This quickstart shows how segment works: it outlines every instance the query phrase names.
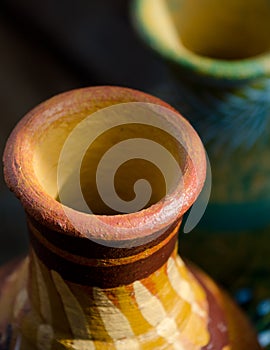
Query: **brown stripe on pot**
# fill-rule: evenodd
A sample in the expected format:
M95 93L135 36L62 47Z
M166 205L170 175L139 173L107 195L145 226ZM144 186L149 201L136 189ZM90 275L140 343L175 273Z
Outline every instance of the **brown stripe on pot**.
M152 251L159 249L160 243L170 235L173 230L177 232L182 220L172 223L166 230L160 234L153 233L153 239L147 243L137 246L135 243L132 247L132 240L130 243L131 248L125 247L119 248L107 245L105 246L97 242L83 237L79 239L75 236L64 236L59 233L48 228L31 218L28 221L28 225L29 231L36 235L36 239L42 240L43 238L42 244L46 245L49 250L52 245L55 251L56 249L63 250L63 246L65 252L82 258L93 259L114 259L116 255L119 258L131 257L143 252L143 254L151 248Z
M130 284L137 280L145 278L160 268L168 259L176 248L177 236L179 225L162 241L157 245L138 254L120 258L119 253L116 258L99 259L82 257L71 254L62 249L55 247L39 235L33 227L29 224L29 228L31 245L39 258L47 268L58 272L65 280L82 285L95 286L102 288L112 288L117 286Z

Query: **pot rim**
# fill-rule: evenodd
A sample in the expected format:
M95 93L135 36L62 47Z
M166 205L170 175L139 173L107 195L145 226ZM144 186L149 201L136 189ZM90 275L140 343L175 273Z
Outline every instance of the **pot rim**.
M39 182L33 168L33 141L37 133L41 133L50 116L57 119L65 109L92 103L98 99L115 99L120 100L124 98L131 102L147 102L156 104L167 108L176 113L172 107L155 97L133 89L111 86L100 86L77 89L59 94L42 103L25 115L13 130L7 142L3 157L4 165L4 174L7 185L20 200L27 214L33 219L52 230L72 236L91 238L99 240L121 241L139 239L165 229L174 222L180 219L197 198L203 186L206 172L206 162L204 148L198 135L189 122L178 113L179 119L187 125L189 135L188 139L196 151L197 163L183 174L184 191L180 192L178 186L175 191L150 207L134 213L114 215L101 215L89 214L77 211L62 204L48 194ZM179 200L183 203L180 212L176 211ZM104 230L103 223L107 226L109 230ZM72 218L72 221L67 218Z
M242 59L229 60L213 58L197 54L188 49L184 45L180 45L177 49L169 46L165 42L161 41L156 33L152 29L151 25L145 20L144 11L144 5L147 0L133 0L131 14L134 26L140 36L145 43L160 56L181 68L185 71L214 80L221 80L231 82L239 83L258 78L264 77L270 74L270 50L261 54Z

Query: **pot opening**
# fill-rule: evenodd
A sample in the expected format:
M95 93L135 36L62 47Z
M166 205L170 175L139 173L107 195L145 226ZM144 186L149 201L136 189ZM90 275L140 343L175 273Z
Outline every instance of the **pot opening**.
M104 122L101 114L98 119L86 118L87 122L80 131L76 126L79 118L74 118L77 122L62 119L51 125L38 141L34 156L34 169L38 180L47 193L52 197L63 204L78 211L100 215L112 215L135 212L147 208L163 199L168 194L175 190L182 176L181 167L184 167L186 154L175 138L160 128L150 125L135 123L129 123L112 127L95 136L96 126L100 127Z
M183 45L188 49L196 54L213 58L227 60L234 60L247 58L265 53L270 50L270 40L269 36L270 28L270 2L267 0L226 0L222 1L206 0L202 1L198 0L179 1L175 0L166 0L168 7L170 16L179 37ZM160 30L164 31L164 27Z

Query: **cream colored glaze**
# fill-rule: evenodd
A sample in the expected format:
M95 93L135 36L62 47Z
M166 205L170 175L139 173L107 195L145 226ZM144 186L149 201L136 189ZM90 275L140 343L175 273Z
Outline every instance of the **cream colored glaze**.
M270 41L269 37L270 27L270 3L266 0L225 0L221 1L207 0L179 0L177 5L177 0L149 0L145 1L144 8L142 15L145 22L161 43L161 45L179 53L179 54L187 49L197 54L214 58L229 59L237 59L246 58L264 53L270 49Z
M184 161L180 156L184 157L184 152L179 152L180 146L174 138L164 131L156 127L150 125L134 124L125 124L113 128L100 135L88 148L83 158L80 171L81 189L86 202L91 210L95 214L105 214L107 215L118 214L105 204L102 200L96 184L96 174L99 163L104 154L117 144L126 140L131 140L136 138L140 138L144 140L151 140L164 147L168 150L181 166ZM62 200L58 196L57 175L59 158L65 141L70 134L77 123L71 120L68 124L63 118L48 127L36 144L34 150L34 159L33 157L34 170L38 180L48 194L60 201ZM138 159L132 159L121 165L115 175L115 190L121 199L128 201L134 199L134 184L137 180L142 178L148 181L152 188L152 194L147 206L148 207L162 199L172 188L167 190L164 176L158 168L147 160ZM67 154L70 160L66 162L67 166L61 173L65 178L63 188L59 189L68 192L63 204L80 211L79 195L73 185L73 164L77 164L73 159L80 157L81 138L89 136L82 133L74 139L72 150ZM89 117L84 126L84 130L94 130L95 123ZM102 119L102 111L100 111L98 119L100 124L106 124L106 120ZM167 158L163 160L164 167L166 167ZM111 172L109 163L106 171Z

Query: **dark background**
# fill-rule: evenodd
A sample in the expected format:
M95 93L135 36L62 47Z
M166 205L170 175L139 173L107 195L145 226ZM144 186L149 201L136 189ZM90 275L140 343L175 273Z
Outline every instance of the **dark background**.
M154 94L166 100L173 101L171 97L173 78L165 63L144 45L132 25L132 11L131 0L26 0L1 0L0 5L0 129L0 154L2 155L6 141L11 131L19 120L30 110L40 103L56 94L72 89L96 85L114 85L130 87ZM5 185L2 172L2 163L0 163L0 264L27 251L28 245L27 232L24 213L20 203ZM240 290L238 299L249 308L249 303L252 298L251 289ZM259 321L260 332L266 325L269 329L269 311L266 303L267 315L264 322ZM269 343L269 330L262 334L263 343ZM207 253L201 257L209 257ZM252 310L251 317L256 314Z
M131 87L152 93L165 84L168 74L165 64L148 49L144 45L133 28L131 2L127 0L54 0L38 1L2 0L0 7L0 111L0 152L2 156L7 137L16 124L27 112L38 104L54 95L71 89L94 85L115 85ZM1 163L0 192L0 264L12 257L26 251L28 244L23 210L17 199L9 192L4 183Z

